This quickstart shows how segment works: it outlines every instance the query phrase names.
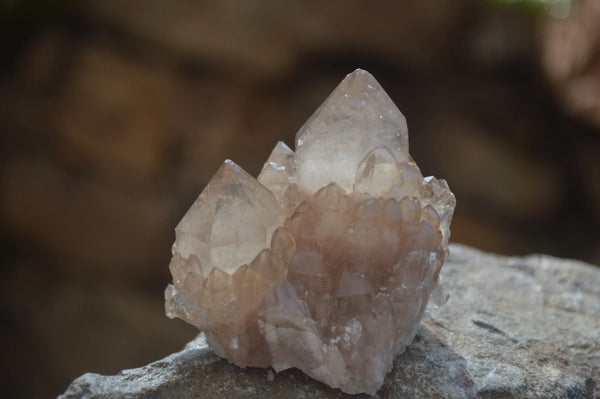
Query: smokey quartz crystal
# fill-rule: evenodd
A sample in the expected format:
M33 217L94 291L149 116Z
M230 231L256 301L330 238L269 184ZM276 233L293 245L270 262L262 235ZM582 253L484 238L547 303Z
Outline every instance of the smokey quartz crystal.
M272 367L278 372L295 366L316 379L348 393L375 393L392 367L394 359L413 339L448 252L449 229L456 200L444 180L423 176L408 151L408 131L405 118L371 74L363 70L356 70L345 78L296 134L295 152L282 142L278 142L256 180L230 160L225 161L176 228L176 236L170 268L174 280L165 291L167 316L180 318L202 330L215 353L242 367Z

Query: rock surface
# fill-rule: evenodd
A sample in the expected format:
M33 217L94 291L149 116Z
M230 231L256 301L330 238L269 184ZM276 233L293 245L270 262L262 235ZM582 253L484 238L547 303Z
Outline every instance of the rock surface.
M375 398L429 397L464 398L529 398L533 397L564 398L600 398L600 270L581 262L536 255L520 258L491 255L461 245L451 244L451 254L442 270L441 279L451 297L441 309L432 309L430 316L424 320L414 341L399 357ZM295 369L276 374L271 370L250 368L241 369L217 357L208 349L202 333L182 351L138 369L125 370L114 376L104 376L88 373L75 380L59 398L223 398L269 397L282 398L310 397L315 398L363 397L343 394L311 379Z

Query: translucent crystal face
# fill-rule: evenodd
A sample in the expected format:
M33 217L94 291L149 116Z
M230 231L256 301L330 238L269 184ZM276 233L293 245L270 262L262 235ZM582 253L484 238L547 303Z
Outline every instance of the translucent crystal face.
M227 272L232 272L244 263L248 263L263 249L267 247L273 232L283 221L282 207L272 192L267 189L233 162L227 159L181 221L176 228L177 237L173 251L186 258L193 254L197 256L205 275L214 267Z
M408 131L405 118L373 76L364 70L357 70L345 78L326 100L300 129L296 136L296 156L300 188L313 192L334 181L347 192L352 191L357 167L369 152L379 146L384 146L400 161L406 161L408 157Z
M174 279L165 292L167 316L182 318L205 332L208 342L217 354L241 366L273 367L277 371L296 366L316 379L349 393L375 393L393 364L393 360L413 339L445 258L455 200L445 181L423 176L408 152L408 138L405 118L368 71L357 70L346 77L297 134L296 153L279 141L256 180L232 162L226 161L197 199L177 227L170 269Z

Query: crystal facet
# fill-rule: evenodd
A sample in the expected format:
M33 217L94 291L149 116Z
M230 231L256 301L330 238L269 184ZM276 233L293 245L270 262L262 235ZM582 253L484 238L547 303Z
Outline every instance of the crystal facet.
M413 339L445 258L455 200L445 181L423 176L408 152L408 136L405 118L373 77L367 71L357 70L346 77L296 135L296 153L279 141L256 180L232 162L226 160L176 228L176 236L170 268L174 280L165 292L167 316L184 319L206 333L207 341L216 353L240 366L273 367L277 372L295 366L316 379L349 393L376 393L395 358Z
M347 192L352 191L357 166L371 150L378 146L386 146L401 162L408 159L408 129L403 115L372 75L363 70L356 70L345 78L301 128L296 135L296 158L300 188L312 192L332 182L336 183Z

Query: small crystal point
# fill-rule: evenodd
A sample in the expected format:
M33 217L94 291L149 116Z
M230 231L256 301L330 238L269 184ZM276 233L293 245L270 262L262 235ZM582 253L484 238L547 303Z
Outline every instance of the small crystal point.
M354 186L354 190L361 193L368 193L375 197L380 197L391 191L394 186L400 182L402 177L401 173L402 167L391 151L385 146L379 146L369 152L358 166Z
M239 265L249 263L269 242L272 234L283 218L281 206L273 194L246 172L232 161L226 160L177 226L175 247L178 254L184 258L194 255L198 258L206 276L214 266L226 272L233 272Z
M262 169L257 179L262 184L266 187L281 201L284 197L286 192L290 185L296 183L296 165L294 157L294 152L283 142L279 140Z
M405 119L373 77L367 71L357 70L346 77L297 134L296 154L281 141L276 145L256 180L231 161L225 161L176 228L176 240L170 265L173 281L165 291L167 316L182 318L205 332L207 342L217 354L240 366L272 367L278 372L294 366L315 379L348 393L376 393L393 364L395 356L404 350L414 337L448 251L449 229L456 201L446 182L432 177L424 178L408 151L408 139Z
M450 225L456 204L456 200L454 194L451 192L447 182L443 179L437 179L432 176L424 178L424 188L425 192L423 198L423 204L431 204L437 212L441 219L440 224L440 230L444 240L444 245L447 245L450 237Z
M299 187L312 193L333 181L348 192L352 191L357 166L374 147L386 145L400 162L408 160L408 131L405 118L387 94L371 74L358 68L343 80L318 109L300 129L296 136L296 159L300 178Z

